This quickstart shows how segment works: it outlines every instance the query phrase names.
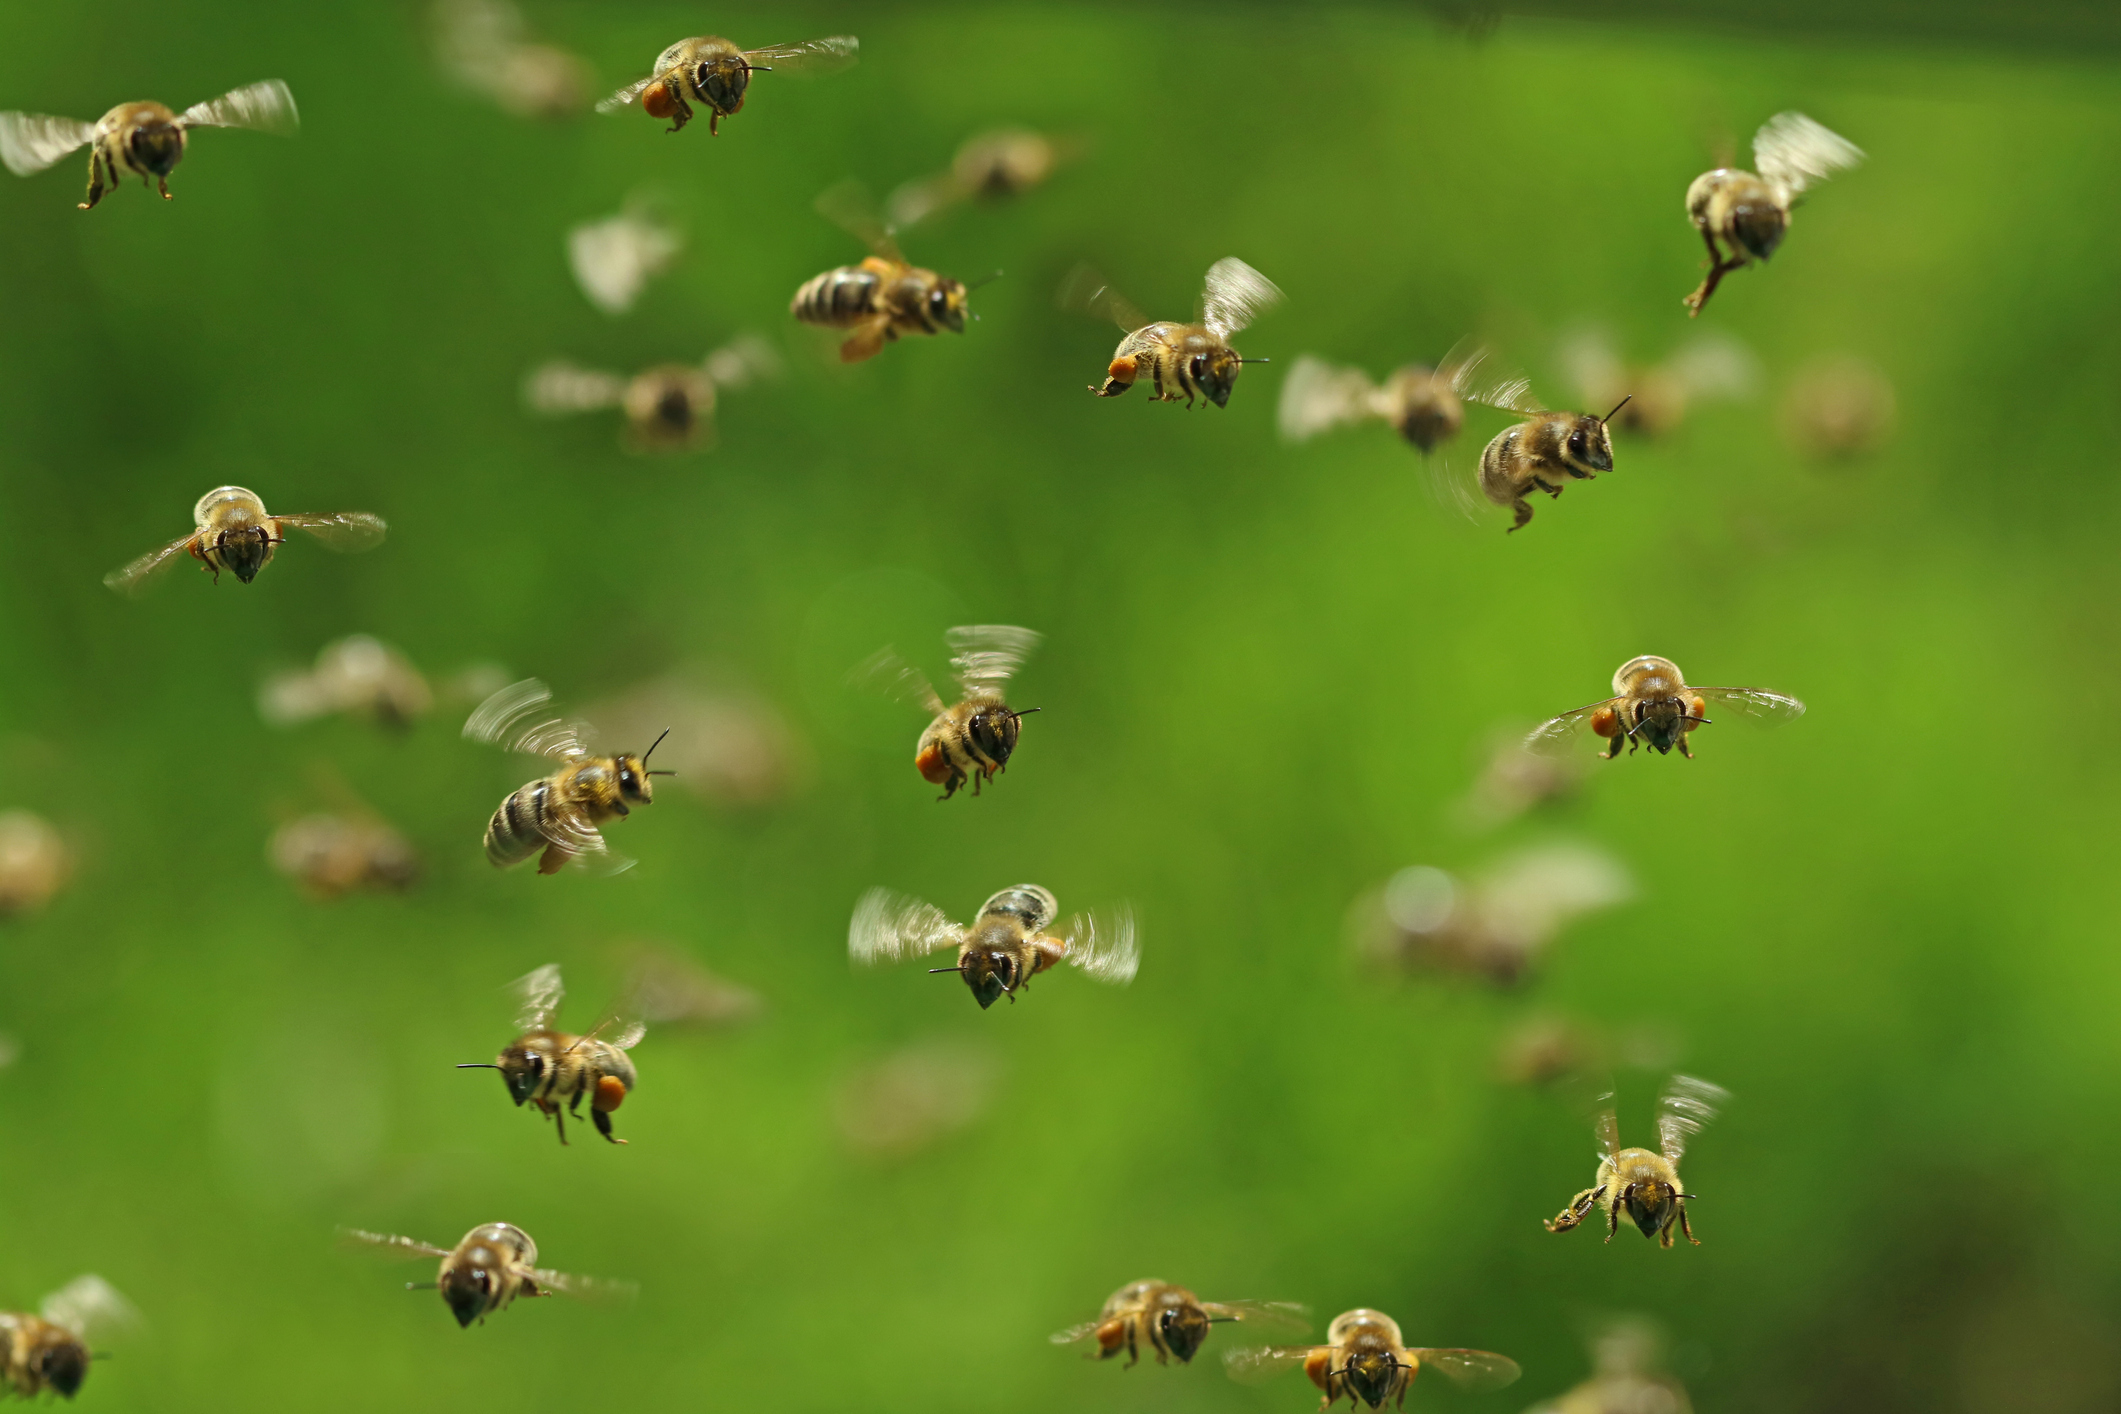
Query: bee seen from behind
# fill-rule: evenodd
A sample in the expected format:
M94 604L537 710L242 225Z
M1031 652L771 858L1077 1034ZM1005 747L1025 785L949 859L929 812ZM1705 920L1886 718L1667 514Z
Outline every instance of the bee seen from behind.
M1839 171L1859 165L1865 155L1852 144L1801 113L1785 112L1772 117L1755 135L1753 149L1758 173L1719 167L1693 180L1686 194L1686 213L1708 247L1709 270L1701 285L1684 299L1691 318L1699 315L1725 275L1755 260L1766 262L1784 239L1793 207L1810 187Z
M960 692L956 703L946 706L925 675L887 646L855 670L855 678L930 712L931 720L918 740L914 765L922 778L945 789L938 800L946 800L969 781L978 796L981 785L1005 770L1020 737L1021 718L1040 709L1011 710L1004 697L1004 687L1041 639L1036 631L1010 625L976 625L951 628L946 635Z
M1188 1364L1205 1342L1213 1324L1243 1321L1301 1330L1309 1317L1303 1307L1292 1303L1245 1301L1224 1303L1204 1302L1186 1289L1154 1279L1132 1282L1106 1300L1098 1318L1055 1333L1050 1340L1057 1345L1095 1343L1090 1355L1103 1361L1126 1351L1128 1368L1137 1363L1144 1347L1162 1364L1173 1358Z
M1123 904L1107 915L1077 914L1058 935L1047 932L1058 916L1055 895L1035 884L1022 884L991 895L970 928L954 922L932 905L882 889L872 889L860 899L850 924L849 951L854 963L867 966L904 961L948 948L957 950L955 965L929 969L932 974L958 973L983 1010L1006 995L1012 1002L1032 976L1066 962L1096 979L1116 986L1130 983L1138 969L1139 950L1132 910Z
M1691 1231L1685 1203L1696 1196L1683 1191L1677 1168L1689 1141L1729 1098L1727 1091L1698 1078L1674 1074L1659 1099L1659 1150L1621 1149L1612 1093L1601 1094L1594 1127L1600 1145L1600 1161L1593 1186L1578 1193L1547 1227L1550 1232L1566 1232L1580 1225L1595 1210L1606 1214L1609 1243L1623 1213L1648 1237L1668 1249L1675 1244L1675 1228L1696 1246L1700 1244Z
M806 281L791 300L790 311L799 322L851 332L839 349L842 362L864 361L901 336L965 332L971 286L909 263L899 249L892 231L875 212L867 194L856 184L844 183L821 194L816 209L867 244L873 253L858 265L833 268Z
M91 209L128 174L140 176L144 186L152 181L165 199L171 199L166 180L185 154L191 129L199 127L245 128L290 137L300 123L289 88L280 80L269 80L237 89L179 112L152 101L119 104L94 123L40 114L0 113L0 159L14 174L25 176L43 170L83 146L91 147L89 188L80 209Z

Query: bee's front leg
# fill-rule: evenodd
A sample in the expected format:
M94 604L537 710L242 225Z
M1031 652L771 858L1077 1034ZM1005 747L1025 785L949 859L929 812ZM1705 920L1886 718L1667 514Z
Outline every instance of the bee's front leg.
M1513 502L1514 522L1509 528L1509 532L1513 532L1524 527L1533 517L1533 511L1526 498L1520 497Z
M114 187L116 183L114 174L107 187L104 178L107 160L99 146L91 149L91 177L86 200L78 205L81 210L91 210L101 199L107 190Z

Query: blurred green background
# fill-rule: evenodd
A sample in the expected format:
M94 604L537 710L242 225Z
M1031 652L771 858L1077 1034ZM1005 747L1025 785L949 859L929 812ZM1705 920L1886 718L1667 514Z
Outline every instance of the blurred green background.
M1525 1380L1477 1399L1424 1380L1416 1404L1513 1411L1582 1378L1584 1322L1615 1308L1656 1315L1702 1410L2101 1410L2121 1399L2115 910L2114 408L2121 91L2110 26L2082 7L1895 30L1756 13L1742 29L1322 7L531 4L529 22L616 86L703 26L752 44L855 31L861 65L815 84L763 76L718 140L629 115L544 125L508 117L442 75L419 7L120 3L0 11L0 106L89 117L135 96L184 104L269 75L289 81L305 116L298 140L207 132L159 202L132 185L81 214L82 157L0 191L0 472L13 533L0 569L6 792L69 834L80 871L48 911L0 929L0 1024L22 1047L0 1078L0 1306L100 1271L148 1316L81 1394L100 1409L563 1407L1310 1409L1303 1380L1240 1388L1213 1361L1122 1373L1045 1343L1128 1279L1397 1315L1413 1341L1508 1352ZM1222 413L1089 398L1117 335L1052 307L1063 273L1089 258L1154 315L1187 311L1209 262L1239 254L1288 292L1241 346L1282 361L1309 350L1380 373L1479 333L1569 406L1555 340L1589 320L1644 362L1676 346L1702 251L1680 208L1687 181L1783 108L1805 110L1870 153L1805 206L1773 267L1733 275L1702 320L1749 345L1765 383L1656 442L1617 436L1617 473L1548 504L1523 534L1454 525L1422 494L1419 460L1376 424L1289 449L1274 434L1281 365L1251 369ZM377 633L437 675L480 659L546 678L569 706L704 663L773 701L806 751L798 790L757 808L716 808L672 787L616 836L640 866L616 880L495 873L477 848L487 813L536 767L459 741L460 707L397 739L345 719L274 731L253 706L258 679L350 631ZM1539 1228L1591 1175L1589 1132L1567 1103L1495 1080L1497 1038L1546 1011L1661 1029L1735 1100L1689 1155L1698 1250ZM802 279L861 254L809 202L849 175L884 191L1005 121L1085 138L1086 157L1015 206L959 209L904 238L914 260L968 277L1003 267L966 335L905 342L852 369L784 311ZM1460 868L1549 837L1601 841L1629 864L1642 896L1576 926L1518 991L1362 971L1342 940L1349 901L1410 862ZM658 938L767 999L756 1025L700 1037L651 1032L614 1150L582 1128L570 1149L457 1062L486 1058L509 1037L506 979L559 960L582 1024L621 983L620 941ZM1777 735L1705 730L1698 755L1603 764L1578 803L1488 835L1457 822L1492 733L1590 700L1638 652L1806 698L1808 718ZM886 883L966 917L989 891L1030 877L1076 908L1131 897L1145 925L1140 980L1114 992L1063 972L986 1014L951 979L847 968L845 920L863 888ZM908 764L919 716L844 687L847 668L888 640L939 668L945 626L1021 622L1048 634L1016 697L1036 707L1013 771L983 798L938 805ZM517 399L525 370L556 355L615 370L698 356L747 329L782 343L789 375L727 397L711 454L627 457L611 416L540 422ZM410 1272L337 1251L339 1223L443 1241L495 1217L525 1225L555 1267L640 1281L630 1310L532 1302L464 1333ZM296 542L250 587L184 572L144 604L105 591L102 573L182 531L196 496L228 481L285 510L372 509L392 524L377 553L343 560ZM1000 1091L983 1119L898 1162L850 1152L833 1114L847 1080L901 1045L980 1045ZM313 903L266 864L272 826L318 799L320 762L416 840L430 872L410 894ZM1878 454L1821 466L1790 449L1775 404L1800 365L1828 352L1872 360L1898 389L1898 433ZM649 189L685 223L688 252L627 318L595 312L567 275L562 233ZM1646 1140L1655 1075L1622 1074L1623 1135ZM1458 463L1506 421L1475 412Z

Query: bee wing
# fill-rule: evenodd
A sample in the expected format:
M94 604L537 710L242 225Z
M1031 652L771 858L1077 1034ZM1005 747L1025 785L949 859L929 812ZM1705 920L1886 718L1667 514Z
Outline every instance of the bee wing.
M1278 430L1283 441L1300 443L1334 428L1379 415L1377 385L1360 369L1334 365L1307 353L1299 357L1283 381L1278 406Z
M387 526L384 520L372 514L356 512L347 513L279 515L274 518L281 527L293 526L309 533L328 549L342 553L364 551L379 545L385 537Z
M718 388L732 389L744 387L753 382L777 379L783 371L783 360L774 345L758 334L748 333L737 336L727 345L711 353L704 362L703 370Z
M946 642L953 651L951 663L954 674L968 694L983 689L1000 690L1042 640L1042 635L1026 628L1008 625L970 625L950 628L945 635Z
M967 193L953 172L942 172L929 177L906 182L893 191L886 201L886 211L895 227L902 230L913 226L941 209L963 199Z
M1407 1350L1421 1369L1433 1369L1469 1392L1484 1392L1499 1389L1513 1383L1521 1377L1522 1372L1516 1361L1489 1351L1452 1348L1414 1348Z
M299 129L299 115L294 98L284 82L274 79L248 85L188 108L179 120L187 126L216 126L248 129L283 136L291 136Z
M771 46L744 52L743 58L753 67L815 75L837 72L858 62L859 40L853 35L840 35L804 42Z
M614 373L583 368L563 360L555 360L539 366L527 376L523 385L523 402L531 411L550 416L566 415L616 406L622 402L627 380Z
M1423 480L1426 492L1437 505L1469 522L1479 522L1487 510L1491 510L1478 494L1474 476L1461 471L1448 455L1437 455L1424 459ZM1472 463L1477 468L1477 456Z
M552 963L543 965L508 984L507 990L517 999L515 1026L520 1033L548 1029L566 995L560 965Z
M960 944L966 930L929 903L881 888L872 888L861 897L851 918L848 940L850 958L859 965L870 966L898 962Z
M1202 1302L1201 1307L1212 1319L1249 1322L1253 1324L1294 1331L1307 1330L1311 1318L1309 1308L1299 1303L1243 1300L1232 1302Z
M1085 263L1073 268L1057 291L1056 304L1060 309L1110 319L1121 331L1130 333L1148 324L1149 320L1140 309L1110 285L1100 273Z
M1658 1127L1661 1153L1674 1167L1679 1163L1692 1136L1717 1115L1721 1106L1729 1101L1729 1092L1711 1083L1689 1075L1674 1074L1659 1099Z
M114 591L129 597L137 597L150 587L158 573L170 567L192 545L195 535L186 535L164 547L142 556L105 576L104 583Z
M1257 1384L1304 1364L1315 1351L1332 1349L1327 1346L1263 1346L1235 1348L1224 1351L1223 1359L1227 1373L1232 1379L1244 1384Z
M439 1247L404 1236L382 1234L359 1229L339 1228L339 1233L343 1246L375 1252L389 1257L410 1258L442 1258L450 1255L449 1249Z
M1529 379L1516 371L1500 366L1486 347L1476 347L1453 366L1451 387L1460 398L1531 417L1545 410L1531 394ZM1450 366L1456 350L1445 362Z
M1802 113L1786 112L1773 116L1755 135L1753 147L1758 174L1792 199L1834 173L1860 164L1866 156L1860 149Z
M548 812L542 833L549 843L559 846L565 856L562 863L598 877L609 877L629 870L638 861L613 849L598 828L573 812L563 808Z
M1549 720L1529 733L1523 743L1525 749L1541 755L1558 755L1568 750L1581 735L1588 730L1593 716L1601 709L1621 703L1620 698L1607 698L1572 710Z
M1610 1088L1594 1098L1593 1104L1597 1106L1592 1116L1594 1136L1598 1145L1598 1158L1601 1162L1614 1156L1619 1150L1619 1135L1616 1110L1614 1106L1614 1093Z
M917 705L933 714L941 714L946 708L923 672L898 656L893 648L887 646L856 667L850 675L850 681L897 699Z
M638 1284L631 1281L598 1278L575 1275L545 1268L533 1268L531 1274L541 1291L599 1303L614 1303L630 1301L638 1295Z
M79 1276L44 1299L39 1310L44 1319L84 1338L114 1334L137 1329L143 1324L140 1314L125 1297L100 1276L92 1273Z
M721 978L675 954L657 951L644 954L634 965L625 988L625 1009L649 1024L711 1026L739 1023L758 1015L764 1004L756 992Z
M500 689L488 697L468 718L461 734L468 739L498 745L505 749L564 761L587 755L585 724L543 714L551 699L550 689L539 679L529 678Z
M1077 1343L1090 1338L1102 1323L1098 1318L1077 1324L1049 1336L1050 1343L1057 1345L1068 1345Z
M860 182L847 180L830 187L816 198L814 205L818 212L864 242L875 254L889 261L904 263L904 258L896 243L891 229L877 210L873 197Z
M41 171L93 140L96 131L93 124L63 117L15 112L0 113L0 159L15 175L26 176Z
M1805 703L1795 698L1761 689L1726 687L1689 687L1685 690L1703 699L1712 711L1728 711L1762 725L1778 725L1793 721L1805 713Z
M1627 370L1608 332L1601 329L1578 329L1563 339L1558 351L1559 361L1568 382L1585 404L1604 406L1626 392Z
M1122 903L1108 912L1078 914L1071 918L1063 935L1067 946L1063 960L1074 965L1099 981L1122 986L1132 983L1139 967L1139 945L1135 919L1130 905Z
M633 306L647 280L666 269L683 244L674 227L641 210L627 210L606 219L575 226L569 233L567 243L571 270L587 298L606 314L622 314Z
M634 1005L632 997L621 997L582 1038L600 1040L620 1050L629 1050L639 1044L646 1034L648 1023Z
M632 104L643 92L660 79L661 74L652 74L616 91L595 105L595 111L601 114L613 112Z
M1246 328L1258 315L1283 300L1283 292L1257 270L1235 257L1226 257L1212 264L1206 275L1201 301L1202 320L1217 338L1226 339Z

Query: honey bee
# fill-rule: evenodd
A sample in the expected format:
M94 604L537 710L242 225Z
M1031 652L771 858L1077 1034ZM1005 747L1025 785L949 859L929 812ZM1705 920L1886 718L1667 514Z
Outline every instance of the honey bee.
M378 818L317 813L290 820L275 832L268 855L275 867L319 899L331 899L360 888L401 892L417 881L420 871L419 857L405 837Z
M298 112L288 87L280 80L269 80L237 89L178 113L155 101L127 103L113 108L93 124L68 118L13 112L0 113L0 161L19 177L38 173L85 145L91 146L90 181L82 210L92 209L128 173L138 175L145 186L152 177L165 200L172 198L165 181L184 155L192 127L244 128L290 137L298 127Z
M948 171L904 184L892 194L887 205L893 222L904 229L959 201L1015 198L1044 183L1060 165L1076 156L1081 144L1022 129L1000 129L975 135L959 147Z
M1102 397L1118 397L1146 376L1156 390L1153 401L1176 401L1183 396L1190 410L1197 396L1225 408L1243 364L1271 360L1242 358L1228 341L1283 298L1281 290L1247 263L1230 256L1214 263L1207 272L1195 322L1148 321L1141 311L1085 266L1076 268L1062 288L1061 303L1112 319L1125 334L1110 363L1105 382L1089 389Z
M436 1280L430 1283L407 1283L406 1290L438 1289L461 1328L507 1307L517 1297L532 1298L556 1294L594 1300L620 1300L634 1295L634 1284L577 1276L537 1266L538 1245L524 1230L503 1221L476 1226L451 1250L409 1238L354 1229L340 1230L348 1242L398 1257L441 1258Z
M946 1042L926 1042L899 1049L847 1077L838 1094L834 1110L841 1135L850 1148L868 1158L884 1161L903 1160L975 1122L987 1110L1005 1065L988 1047Z
M83 1382L94 1357L87 1346L90 1339L138 1327L139 1317L124 1297L99 1276L86 1273L44 1299L39 1314L0 1311L0 1392L10 1391L26 1400L48 1391L72 1400Z
M659 54L650 76L625 87L595 105L597 113L612 113L637 101L651 117L672 119L671 134L680 131L694 115L689 99L708 108L711 136L718 135L718 120L742 110L753 71L804 71L827 74L854 64L858 55L858 39L849 35L743 51L724 38L709 36L680 40Z
M524 402L534 412L555 417L618 406L625 416L624 446L635 452L690 450L713 444L713 416L721 390L735 389L779 372L779 358L770 345L756 336L744 336L712 354L700 365L656 365L629 377L554 360L533 371L524 384Z
M568 234L568 250L571 269L586 298L606 314L619 315L631 309L647 281L667 269L683 245L676 229L637 199L612 216L576 226Z
M1806 710L1801 700L1756 688L1688 686L1675 662L1652 655L1642 655L1623 664L1613 677L1614 696L1567 712L1534 729L1524 741L1528 750L1544 753L1566 751L1584 728L1611 742L1604 756L1616 759L1624 743L1632 754L1638 739L1664 755L1676 747L1684 757L1693 757L1687 740L1693 731L1710 721L1706 714L1712 706L1767 725L1795 720Z
M1626 404L1626 398L1603 418L1586 413L1544 410L1523 378L1496 379L1468 396L1526 419L1496 435L1481 453L1478 476L1480 492L1489 502L1514 511L1510 532L1523 528L1534 516L1528 497L1537 490L1557 499L1570 480L1588 479L1613 470L1612 444L1607 424Z
M915 768L924 779L945 788L938 800L946 800L969 781L976 797L982 784L1005 770L1019 740L1021 719L1041 709L1011 710L1004 700L1003 688L1042 638L1036 631L1008 625L955 626L944 635L953 653L951 665L960 687L959 701L947 708L925 675L886 646L855 670L855 678L923 708L933 716L917 742Z
M1809 361L1795 373L1781 406L1781 421L1785 434L1805 454L1817 460L1850 459L1878 451L1891 436L1898 412L1892 382L1873 364L1852 354L1826 355Z
M1759 383L1759 363L1743 345L1729 337L1703 333L1687 341L1658 364L1633 368L1624 363L1604 333L1586 329L1573 334L1561 344L1560 357L1580 395L1591 405L1612 400L1622 403L1613 420L1623 430L1655 438L1675 430L1691 407L1708 400L1742 398L1752 393Z
M40 816L25 810L0 811L0 919L26 915L42 910L66 882L72 871L72 855L59 831Z
M637 1080L636 1068L626 1053L644 1037L647 1025L637 1017L611 1012L584 1036L556 1031L550 1025L566 993L558 964L546 964L510 985L520 1004L516 1022L519 1036L500 1052L495 1063L463 1063L456 1068L494 1068L501 1072L513 1102L519 1107L527 1102L556 1124L559 1141L565 1146L565 1115L570 1111L579 1118L582 1098L590 1097L592 1122L608 1142L623 1144L613 1133L610 1114L621 1106Z
M1327 1343L1314 1346L1253 1348L1228 1351L1224 1358L1231 1377L1247 1383L1259 1381L1298 1365L1323 1393L1320 1409L1327 1409L1345 1394L1354 1409L1359 1401L1376 1410L1389 1401L1402 1406L1406 1392L1423 1369L1434 1369L1459 1387L1475 1393L1498 1389L1516 1381L1522 1373L1516 1362L1494 1352L1454 1348L1409 1348L1396 1322L1380 1312L1360 1308L1337 1315L1328 1330Z
M1356 911L1356 947L1371 960L1388 966L1477 975L1504 987L1521 981L1556 935L1575 918L1626 902L1635 890L1625 865L1604 851L1577 845L1551 844L1504 859L1468 883L1427 865L1399 870L1379 895L1370 895Z
M444 66L467 88L490 99L503 110L520 117L556 119L573 116L587 109L593 76L585 60L553 45L531 41L521 12L507 0L438 0L435 9L437 47Z
M899 962L950 947L958 951L955 966L929 969L930 973L958 973L984 1010L1005 994L1013 1002L1032 976L1065 962L1077 967L1096 980L1115 985L1129 984L1138 970L1139 950L1132 909L1122 904L1107 915L1077 914L1057 937L1046 932L1059 913L1054 895L1036 884L1020 884L995 893L984 904L970 929L953 921L932 905L879 888L868 891L859 901L850 924L849 949L854 962L867 966Z
M329 642L318 652L314 670L277 673L266 680L258 693L261 717L275 726L291 726L335 711L367 717L388 728L405 731L429 711L434 697L424 677L398 650L364 633Z
M1455 813L1462 822L1478 830L1505 825L1528 812L1568 800L1578 791L1588 772L1588 763L1572 756L1534 755L1524 752L1522 726L1496 732L1489 747L1487 763L1466 796L1457 803Z
M645 764L662 737L643 754L592 755L585 743L590 731L586 723L541 715L552 699L548 686L533 677L498 690L474 711L463 728L463 737L563 763L556 773L523 785L506 797L492 816L483 839L487 857L496 868L510 868L543 851L537 873L552 874L574 861L595 872L609 875L630 867L633 861L608 848L600 827L631 814L629 806L653 803L652 777L672 772L647 770Z
M226 485L207 492L194 506L195 531L104 576L105 585L124 595L137 595L151 585L158 574L178 562L179 555L190 554L218 582L218 573L225 568L247 585L270 562L290 527L307 531L329 549L345 553L372 549L383 540L387 526L381 518L365 513L270 515L254 491Z
M1641 1069L1658 1069L1668 1065L1678 1046L1670 1035L1655 1028L1640 1026L1614 1030L1564 1016L1548 1014L1529 1017L1506 1033L1497 1044L1495 1078L1507 1084L1535 1088L1555 1087L1595 1072L1609 1071L1618 1065Z
M969 311L969 285L910 264L899 249L892 231L873 210L866 194L857 184L842 184L821 194L816 209L868 245L873 253L858 265L833 268L807 280L791 299L790 312L801 322L828 328L853 330L839 348L842 362L859 362L874 356L885 344L906 335L935 335L945 330L963 334Z
M1094 1358L1109 1359L1125 1349L1129 1369L1139 1360L1139 1349L1146 1345L1162 1365L1171 1357L1188 1364L1207 1339L1212 1324L1245 1321L1302 1330L1309 1320L1305 1307L1294 1303L1247 1301L1221 1303L1200 1301L1191 1291L1157 1279L1136 1281L1121 1288L1105 1302L1097 1319L1081 1323L1050 1336L1053 1345L1068 1345L1095 1340Z
M633 686L596 704L588 713L616 739L646 738L664 725L672 732L662 751L677 780L689 792L725 808L760 808L788 796L803 784L809 769L806 750L788 722L770 702L715 670L684 670Z
M1859 165L1865 155L1852 144L1801 113L1787 112L1773 116L1755 135L1752 146L1759 174L1721 166L1694 179L1686 194L1686 212L1708 247L1710 269L1702 284L1684 300L1692 318L1698 316L1725 275L1754 260L1767 261L1784 238L1793 207L1807 189L1837 172Z
M1701 1245L1691 1232L1685 1203L1696 1196L1683 1191L1677 1168L1689 1141L1729 1098L1728 1092L1696 1077L1674 1074L1659 1099L1659 1151L1619 1148L1617 1120L1610 1092L1599 1096L1594 1128L1600 1148L1595 1185L1577 1194L1555 1219L1544 1224L1550 1232L1566 1232L1581 1224L1594 1209L1605 1209L1610 1243L1623 1210L1643 1234L1668 1249L1674 1245L1674 1225L1694 1245Z
M1661 1371L1661 1336L1653 1325L1637 1318L1612 1321L1592 1341L1595 1376L1554 1399L1535 1406L1526 1414L1692 1414L1692 1405L1681 1382Z

